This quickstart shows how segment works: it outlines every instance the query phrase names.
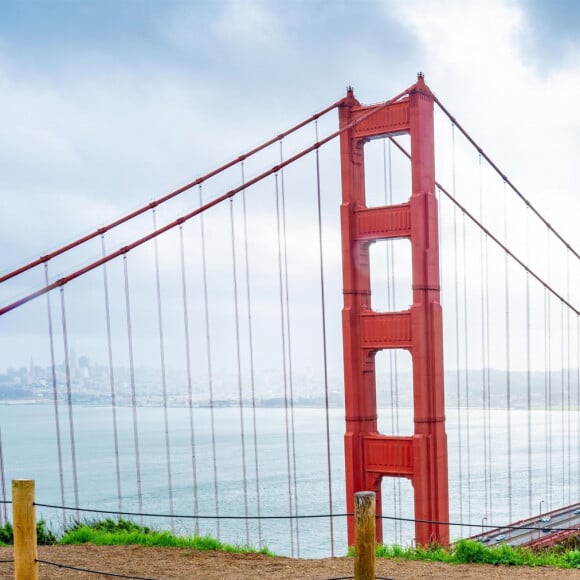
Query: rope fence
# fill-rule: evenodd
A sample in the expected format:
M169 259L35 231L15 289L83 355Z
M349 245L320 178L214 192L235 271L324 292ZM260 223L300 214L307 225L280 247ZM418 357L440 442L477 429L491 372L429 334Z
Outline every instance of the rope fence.
M248 516L218 515L169 514L159 513L137 512L110 510L104 510L93 508L84 508L51 504L38 503L34 502L34 506L50 509L101 514L106 515L129 516L141 518L166 518L205 520L287 520L352 517L356 514L347 512L343 513L273 515ZM377 519L415 523L421 523L445 525L456 527L480 528L490 530L498 529L505 530L515 529L522 530L539 530L538 526L509 525L490 523L489 524L443 521L383 515L375 515ZM552 531L580 531L580 525L566 528L544 526L545 522L540 522L541 529L548 528Z
M137 580L161 580L155 578L97 570L37 558L36 518L35 509L39 507L60 510L80 511L107 515L147 517L167 517L167 514L136 512L125 512L40 503L34 502L34 480L14 480L12 484L12 501L3 500L2 504L13 504L14 559L0 560L0 564L14 564L15 580L27 578L38 578L38 564L96 575ZM376 548L375 533L375 523L378 519L473 527L490 530L506 531L515 529L524 530L560 532L573 531L580 532L580 525L575 527L545 527L546 522L540 521L535 525L517 525L495 526L491 524L467 524L463 522L446 522L377 515L375 508L375 494L371 492L360 492L355 495L355 513L290 515L278 516L205 516L185 514L172 514L172 517L194 519L252 519L301 519L347 517L355 517L355 556L354 561L355 575L329 578L323 580L344 580L348 579L363 580L395 580L387 578L375 576L375 552ZM576 515L577 509L569 515Z
M354 517L354 513L343 513L305 514L245 516L223 515L208 515L172 514L145 512L138 512L111 510L105 510L93 508L86 508L34 502L33 506L50 509L101 514L105 515L128 516L139 518L166 518L205 520L280 520L313 519L347 517ZM382 520L446 525L457 527L464 527L486 529L490 531L495 529L500 530L529 530L548 529L552 531L580 531L580 525L572 527L552 527L543 525L547 522L540 522L540 526L513 525L490 523L483 524L452 521L442 521L383 515L376 515L375 517ZM1 500L0 504L12 504L11 500Z
M37 563L64 569L98 575L133 580L160 580L162 579L148 577L128 575L118 573L99 571L81 567L72 566L60 563L37 559ZM343 576L339 577L335 577L320 579L321 580L356 580L356 576ZM397 580L391 577L375 576L373 580ZM0 563L13 563L15 560L0 560Z
M59 568L99 575L106 576L136 580L160 580L155 578L139 576L127 575L118 573L98 571L90 569L79 567L43 560L37 559L35 562Z

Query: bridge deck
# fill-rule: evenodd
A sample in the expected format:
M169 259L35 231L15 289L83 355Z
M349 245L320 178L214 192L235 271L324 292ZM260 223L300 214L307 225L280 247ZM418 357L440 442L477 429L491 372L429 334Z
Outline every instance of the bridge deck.
M491 546L506 543L514 547L546 547L554 545L575 534L580 534L580 502L550 512L546 512L502 527L495 528L474 536L470 538Z

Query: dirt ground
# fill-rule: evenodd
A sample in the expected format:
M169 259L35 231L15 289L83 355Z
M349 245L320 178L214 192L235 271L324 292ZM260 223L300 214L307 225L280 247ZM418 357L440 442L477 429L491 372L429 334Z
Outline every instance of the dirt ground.
M293 579L326 580L352 577L354 573L354 560L350 558L329 558L317 560L271 557L255 554L245 555L214 552L199 552L188 549L172 548L145 548L137 546L122 546L104 547L88 545L39 547L38 559L92 570L155 580L184 580L188 579L221 580L288 580ZM415 580L425 578L452 579L477 579L481 580L505 578L513 579L580 579L580 570L566 570L554 568L516 568L482 565L460 565L454 566L438 563L412 562L394 559L390 560L377 560L377 578L386 578L394 580ZM51 580L110 579L116 577L75 571L46 564L40 564L40 580ZM0 563L0 579L13 579L13 564ZM0 548L0 560L12 559L12 548Z

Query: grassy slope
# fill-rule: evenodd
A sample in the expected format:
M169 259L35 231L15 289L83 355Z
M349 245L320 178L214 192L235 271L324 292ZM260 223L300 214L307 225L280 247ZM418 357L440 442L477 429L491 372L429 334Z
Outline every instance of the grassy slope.
M228 552L273 554L266 548L258 550L251 547L229 545L207 536L180 537L165 531L156 531L123 519L115 520L107 519L97 521L78 523L66 530L58 540L42 521L37 524L38 544L78 544L89 543L97 545L134 545L165 547L181 547L199 550L216 550ZM572 549L557 547L552 549L535 551L523 548L512 548L506 544L490 547L472 540L461 540L448 550L435 545L427 548L402 548L398 546L378 546L377 557L388 558L402 558L411 560L438 561L454 564L465 563L481 563L499 565L553 566L567 568L580 568L580 551L574 543ZM12 526L8 523L0 528L0 545L8 545L12 543Z
M145 546L168 547L180 547L201 550L217 550L227 552L272 554L267 548L257 549L250 547L227 544L208 536L179 537L165 531L156 531L144 526L140 526L122 518L118 520L107 519L98 521L78 523L67 529L61 537L57 539L53 533L47 530L44 522L38 522L37 528L38 545L63 544L78 544L89 543L97 545L127 545L132 544ZM0 528L0 545L11 545L13 541L13 532L11 524L7 523Z
M390 558L394 557L415 560L437 561L455 564L466 563L481 563L499 565L553 566L567 568L580 568L580 550L576 549L570 550L563 550L556 548L549 550L533 550L522 548L513 548L506 544L492 547L488 547L474 540L461 540L448 550L437 546L426 548L410 548L404 549L397 546L378 546L377 551L377 557Z
M124 545L133 544L146 546L167 547L181 547L202 550L217 550L226 552L253 553L259 552L268 555L273 555L265 548L258 550L251 547L230 545L208 536L202 536L180 537L166 531L156 531L146 527L138 525L126 520L116 520L107 519L99 521L78 524L66 531L58 543L63 544L76 544L89 543L97 545Z

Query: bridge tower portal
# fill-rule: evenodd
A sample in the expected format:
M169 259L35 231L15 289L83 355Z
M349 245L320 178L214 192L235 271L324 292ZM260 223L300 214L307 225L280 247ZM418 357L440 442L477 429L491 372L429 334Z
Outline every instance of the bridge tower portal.
M340 128L350 127L340 134L342 194L341 216L343 268L343 340L346 421L345 448L347 505L349 513L354 513L354 492L373 490L377 495L377 514L381 515L381 481L384 476L409 478L413 484L415 520L415 539L420 546L434 541L447 546L449 542L449 526L441 522L449 522L447 451L444 404L442 318L440 298L437 202L435 195L433 96L420 74L418 80L401 99L387 105L361 106L350 88L339 112ZM412 190L408 203L378 207L367 207L365 195L364 144L373 138L405 134L410 134ZM413 373L414 434L407 436L388 436L378 433L377 422L375 355L381 349L406 349L411 353ZM411 242L413 303L407 311L373 312L371 303L369 247L375 240L407 238ZM354 545L354 518L348 517L348 545ZM382 521L377 519L377 541L382 542Z

